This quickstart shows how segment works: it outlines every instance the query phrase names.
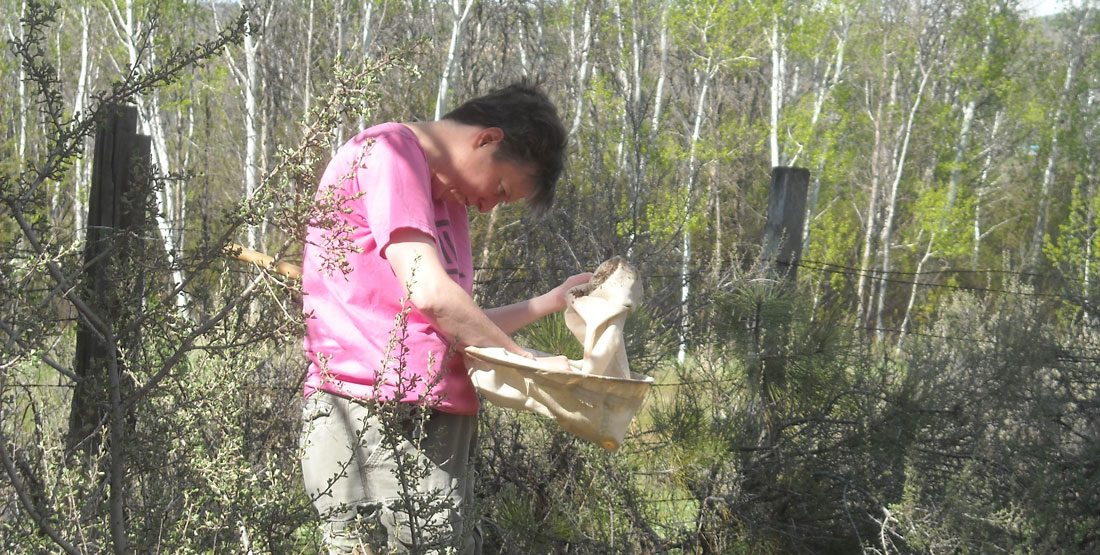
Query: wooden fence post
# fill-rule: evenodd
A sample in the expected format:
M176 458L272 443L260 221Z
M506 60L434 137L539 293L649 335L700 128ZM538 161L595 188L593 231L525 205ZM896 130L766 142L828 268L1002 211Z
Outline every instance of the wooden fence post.
M97 128L93 158L92 181L89 194L85 257L85 276L83 282L85 297L114 335L126 304L141 301L143 279L123 276L133 259L133 249L141 243L140 235L148 217L145 201L149 192L150 137L136 134L138 116L137 107L119 105ZM110 405L108 363L109 355L102 331L94 329L87 320L80 318L78 326L74 369L79 378L74 387L70 410L67 444L70 451L77 449L94 454L99 448L99 426L108 420ZM122 379L123 369L120 363L115 379ZM129 337L127 343L136 345L138 338Z
M774 167L772 177L763 242L762 259L770 268L771 275L780 282L774 294L780 297L794 285L801 253L806 197L809 180L809 171L803 168L789 167ZM765 436L769 444L777 441L780 428L777 401L787 387L785 349L789 336L789 319L775 317L788 312L767 310L759 306L756 320L755 349L759 358L759 374L754 386L763 405ZM772 298L764 298L762 304L772 302Z
M800 259L805 216L806 199L810 174L808 169L795 167L773 167L764 235L763 248L763 258L772 263L777 276L792 283L797 275L797 265Z

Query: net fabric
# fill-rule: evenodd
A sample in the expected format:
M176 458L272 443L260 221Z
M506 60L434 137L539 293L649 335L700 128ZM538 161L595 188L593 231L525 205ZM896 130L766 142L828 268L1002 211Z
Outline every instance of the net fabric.
M623 332L627 315L642 301L643 289L636 270L621 257L614 257L599 266L590 281L569 291L564 315L567 326L584 348L583 359L569 361L573 371L556 370L545 364L510 353L500 348L467 347L464 351L464 360L479 393L489 402L506 408L529 411L554 419L567 431L612 451L619 448L634 416L653 382L652 378L630 371ZM540 351L526 349L536 356L548 356Z

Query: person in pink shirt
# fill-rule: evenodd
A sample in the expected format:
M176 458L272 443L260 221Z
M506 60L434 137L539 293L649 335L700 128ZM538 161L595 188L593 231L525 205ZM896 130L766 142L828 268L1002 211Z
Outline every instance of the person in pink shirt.
M328 548L335 553L399 550L479 552L481 539L469 506L474 494L470 460L476 449L478 398L458 350L464 346L499 347L530 358L508 335L544 316L564 309L566 291L587 281L591 274L576 274L545 294L511 305L483 310L472 299L473 274L467 207L484 213L500 203L526 200L530 211L541 213L549 209L563 165L566 135L552 102L536 87L517 83L466 102L437 121L380 124L356 135L337 151L321 179L316 197L323 214L308 227L303 266L303 308L306 315L305 350L309 362L303 411L302 466L306 489L322 518L322 528ZM394 456L410 456L430 469L417 483L418 495L441 501L425 522L410 527ZM431 407L426 421L410 420L398 432L407 437L398 454L382 446L382 424L377 417L377 403L396 401ZM569 368L563 356L552 362Z

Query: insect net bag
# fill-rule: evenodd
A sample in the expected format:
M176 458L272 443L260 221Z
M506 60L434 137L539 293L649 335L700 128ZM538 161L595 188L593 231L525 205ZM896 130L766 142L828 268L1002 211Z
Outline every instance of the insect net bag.
M475 386L485 399L498 406L529 411L554 419L567 431L612 451L620 446L634 416L653 382L652 378L630 371L622 329L627 316L641 300L643 291L635 269L620 257L615 257L600 265L590 281L569 291L564 315L567 326L585 349L582 360L569 360L572 371L555 370L548 365L510 353L500 348L466 347L464 359ZM527 348L534 356L549 356L544 353Z

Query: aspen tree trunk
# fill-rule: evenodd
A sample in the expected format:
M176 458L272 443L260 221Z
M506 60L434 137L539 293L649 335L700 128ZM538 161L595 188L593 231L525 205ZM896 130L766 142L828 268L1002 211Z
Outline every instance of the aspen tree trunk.
M645 24L638 11L639 7L638 1L630 3L632 20L631 29L631 66L632 84L630 88L628 111L629 117L624 119L624 130L629 130L631 139L630 160L628 165L631 206L631 222L638 222L641 199L643 195L645 164L644 147L642 143L647 139L643 129L645 116L642 95L643 86L642 79L643 70L642 58L645 47L645 41L639 31ZM636 226L632 226L628 255L633 256L633 248L636 236Z
M574 80L574 103L573 120L567 136L571 138L575 136L581 124L589 64L589 58L592 40L591 19L591 2L585 2L582 17L582 29L579 45L575 30L575 25L571 26L569 38L570 50L574 65L577 69Z
M241 91L244 98L245 155L243 161L244 185L242 193L242 199L250 199L255 195L258 185L259 164L258 155L259 132L258 125L260 118L257 100L260 88L260 79L257 74L260 42L257 31L258 6L254 6L253 10L249 11L246 19L242 46L244 67L242 71L227 45L225 52L229 69ZM261 226L249 225L246 230L246 241L251 249L262 250ZM266 24L272 12L268 11L264 19ZM273 4L268 4L269 11L273 8Z
M435 111L435 119L439 120L445 112L451 80L455 69L458 47L461 42L463 27L475 0L452 0L451 6L452 10L453 22L449 45L440 80Z
M948 188L948 196L946 209L948 213L952 210L957 199L961 170L968 149L973 121L977 105L976 93L972 93L971 97L964 107L959 139L956 145L956 150ZM984 66L989 58L992 46L993 36L988 31L983 42L983 50L980 65Z
M625 41L623 32L625 24L620 5L621 0L615 0L612 4L614 19L618 21L616 37L617 41L619 58L622 65L617 68L611 68L623 92L623 96L627 99L633 99L632 83L623 67L627 65L623 59L627 51L627 45ZM633 103L628 100L620 114L621 134L615 150L616 156L616 176L621 175L621 171L625 166L625 141L629 133L629 121Z
M91 174L91 164L86 161L84 157L78 157L74 163L75 183L73 197L74 229L75 237L77 241L83 240L86 224L87 198ZM75 96L73 102L73 114L84 114L89 76L89 8L86 4L80 7L81 25L80 68Z
M895 157L893 180L891 184L889 202L886 206L886 211L880 241L883 280L880 280L876 316L877 340L882 341L884 332L883 320L888 282L886 278L892 270L891 254L899 188L904 172L914 119L919 108L926 85L934 67L934 65L923 71L922 77L902 133L900 150Z
M227 51L231 68L244 96L244 199L251 199L256 191L257 170L256 157L256 145L259 134L256 130L257 115L256 110L256 90L259 86L256 81L256 56L260 46L256 40L255 14L250 12L244 24L244 40L243 44L244 64L243 73L233 61L232 55ZM260 242L260 229L254 225L249 225L246 235L249 248L262 250Z
M245 182L244 199L251 199L255 193L257 186L257 105L256 98L258 85L257 78L257 59L258 45L255 35L254 15L250 14L246 23L243 43L245 70L243 85L245 100L245 136L246 142L244 166ZM252 225L247 228L247 236L248 246L253 249L262 251L258 226Z
M246 19L242 47L244 70L241 70L228 46L225 51L229 68L242 92L244 103L245 154L242 168L245 176L243 194L243 199L251 199L256 193L258 187L261 163L261 129L263 117L260 108L261 92L263 88L263 78L259 61L260 50L263 46L263 37L258 30L269 26L274 13L275 3L269 2L265 4L256 4L249 12ZM263 232L268 228L266 218L259 225L249 226L246 231L246 241L253 250L262 250ZM261 8L266 11L261 14Z
M980 257L980 247L982 240L987 232L983 233L981 218L982 214L983 198L989 189L989 169L992 165L994 149L988 148L986 156L979 179L978 191L973 223L973 247L971 257L971 265L977 269ZM990 138L990 144L994 144L1004 115L1003 109L996 112Z
M842 24L841 32L837 39L836 52L834 60L819 86L815 96L811 118L811 129L816 129L825 101L840 79L844 69L845 55L849 25L845 16L845 20Z
M849 25L846 12L843 16L842 30L837 40L836 53L834 59L816 92L811 120L811 130L816 130L824 104L843 72L845 55ZM828 155L828 145L822 145L818 152L816 170L813 174L811 183L807 196L807 210L802 240L803 246L802 252L808 252L811 236L811 230L821 186L821 178ZM790 165L795 165L798 155L791 160Z
M929 240L924 254L916 266L915 275L911 289L903 320L901 324L896 347L896 352L900 353L904 339L906 335L912 309L918 294L919 278L923 271L925 265L931 258L934 253L933 248L936 233L933 232Z
M663 0L662 4L660 22L659 57L658 75L654 95L654 107L651 122L651 137L656 137L659 130L662 112L666 79L668 52L668 19L670 8L670 0Z
M527 42L527 35L526 26L520 26L518 30L519 36L520 36L519 43L518 53L520 60L521 75L525 78L530 76L531 72L531 64L527 54L527 50L524 46Z
M368 57L372 38L371 29L373 9L374 4L373 0L362 0L361 4L362 18L360 25L361 26L360 47L361 53L365 59Z
M528 38L528 25L519 26L520 37L518 50L520 59L521 71L522 76L527 77L540 68L545 66L545 57L538 46L546 44L544 18L546 7L540 4L537 15L530 24L534 31L534 35ZM537 46L533 50L533 56L528 54L527 44L533 44Z
M680 342L677 355L678 362L682 364L686 360L687 342L687 332L690 315L689 303L691 295L690 270L692 258L691 234L688 224L690 218L692 201L697 178L697 151L696 147L701 133L702 122L705 111L709 85L714 72L712 65L712 59L708 58L705 71L701 72L696 71L696 79L701 85L695 111L695 115L689 149L687 198L685 202L684 227L682 234L682 255L680 272L681 288L681 303Z
M633 82L630 95L631 111L637 121L642 121L640 112L641 108L642 76L642 62L641 58L644 47L642 39L639 34L639 29L643 23L638 13L638 2L630 2L632 16L631 35L632 45L631 49L632 74Z
M312 68L312 52L314 29L315 0L309 0L308 7L307 24L305 46L304 75L303 112L303 116L307 118L311 109L312 89L312 76L311 72Z
M865 322L868 315L867 283L872 264L872 254L874 237L878 224L878 201L881 177L880 159L883 146L882 135L884 103L880 100L875 113L871 114L869 108L868 115L872 122L873 132L870 167L871 175L871 187L865 219L865 226L861 252L859 277L857 287L857 316L860 322ZM864 92L870 102L870 85L867 85Z
M1064 127L1061 123L1071 96L1081 55L1078 48L1085 31L1090 25L1094 8L1090 5L1081 19L1070 43L1070 53L1062 90L1052 122L1051 146L1042 178L1038 209L1025 265L1025 271L1035 270L1041 256L1042 246L1046 231L1048 214L1056 164L1060 155L1060 147L1059 134Z
M723 217L721 203L721 196L719 192L719 181L717 173L718 169L716 164L710 167L710 177L708 185L708 207L713 207L712 213L714 232L714 246L712 252L711 273L710 277L711 283L715 284L719 282L723 267L724 239L722 221Z
M1085 237L1085 261L1083 271L1083 297L1091 300L1091 288L1093 260L1093 243L1096 238L1098 230L1095 224L1097 215L1095 211L1095 199L1097 192L1096 156L1090 156L1087 163L1085 179L1086 185L1085 204L1086 208L1085 221L1086 230ZM1093 123L1085 132L1085 144L1095 145L1097 124ZM1097 92L1093 90L1088 93L1086 104L1088 113L1094 113L1097 97ZM1087 333L1090 326L1095 326L1096 318L1090 317L1085 319L1085 328L1083 332Z
M346 7L346 0L338 0L335 10L335 24L334 29L335 37L336 53L337 57L342 58L344 53L344 23ZM332 154L334 155L339 148L344 142L344 126L341 120L333 131L334 135L332 143Z
M26 86L26 73L21 62L19 65L17 91L19 110L18 119L17 162L21 172L25 164L26 158L28 127L27 123L29 108ZM18 38L9 26L9 36L13 42L17 40L22 42L24 35L22 25L18 23ZM20 4L20 22L25 15L26 9L26 1L24 0Z
M335 9L335 23L334 27L336 50L336 55L341 58L344 53L344 22L346 11L346 0L338 0Z
M370 47L372 37L371 30L373 8L374 4L373 0L362 0L361 6L362 12L360 43L360 54L363 60L369 59ZM361 115L357 123L360 131L367 127L368 123Z
M620 64L608 69L614 76L622 92L623 108L619 114L620 134L615 149L614 182L617 188L608 194L613 197L619 194L618 185L624 176L631 203L632 224L638 221L642 192L642 184L641 125L645 117L641 112L641 62L640 53L643 47L638 31L640 23L636 10L637 6L632 6L631 21L627 22L622 10L622 0L616 0L612 5L614 20L618 21L616 36L618 50L612 58ZM632 258L636 226L632 225L626 255ZM631 34L628 42L624 31L629 23Z
M667 74L669 42L668 38L669 30L669 24L670 0L663 0L661 7L659 49L659 59L658 74L654 94L654 105L648 133L646 139L650 145L656 144L661 127L661 123L665 85L667 78ZM640 186L649 179L648 168L649 155L641 155L638 161L637 177L634 192L632 196L634 202L633 206L634 214L640 213L638 205L642 197ZM629 240L628 257L633 255L633 249L637 233L632 229ZM645 150L640 145L635 151L640 153ZM720 218L715 218L715 224L720 225ZM643 117L639 112L638 116Z
M61 183L54 183L50 184L46 184L44 188L47 193L48 199L48 209L47 213L48 219L55 227L60 228L63 206L63 197L64 193ZM59 24L54 30L54 44L55 52L57 57L54 62L56 68L62 67L60 58L61 54L61 39L62 33L67 31L64 25L64 15L59 20Z
M965 159L966 152L969 147L969 141L973 119L976 109L976 99L971 98L967 103L963 111L963 118L961 124L959 141L957 142L954 163L950 176L947 195L946 212L948 216L956 203L961 172L961 167Z
M784 69L785 64L784 45L780 40L778 16L774 17L770 38L772 67L771 68L770 104L769 119L769 142L771 167L778 167L782 165L782 157L779 149L778 138L779 115L782 109Z

